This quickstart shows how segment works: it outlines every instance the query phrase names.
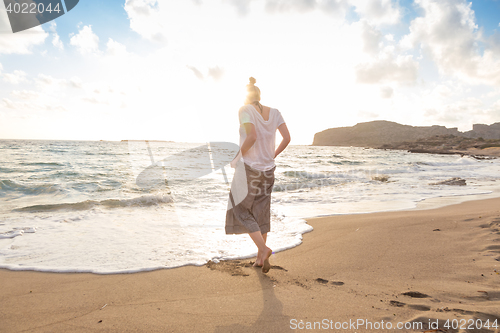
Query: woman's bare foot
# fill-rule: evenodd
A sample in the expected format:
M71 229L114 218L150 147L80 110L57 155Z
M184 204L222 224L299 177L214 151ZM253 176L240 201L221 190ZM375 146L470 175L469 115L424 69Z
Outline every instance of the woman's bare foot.
M257 257L255 262L253 266L256 267L263 267L265 264L266 259L268 262L268 259L271 255L272 254L272 250L269 248L267 246L265 252L258 251Z
M264 265L262 267L262 272L264 273L268 273L271 267L269 260L270 259L266 259L264 262Z
M266 256L263 263L262 270L263 273L268 273L271 267L269 260L269 258L272 254L272 250L268 248L268 253L267 251Z

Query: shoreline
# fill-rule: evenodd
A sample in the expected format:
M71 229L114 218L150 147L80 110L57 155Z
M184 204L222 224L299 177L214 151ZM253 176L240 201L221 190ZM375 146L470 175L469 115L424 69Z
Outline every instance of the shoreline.
M353 147L365 149L387 150L394 151L405 151L409 153L416 154L450 155L456 155L467 156L478 159L495 159L500 158L500 147L478 148L457 149L449 148L438 148L434 149L422 148L417 148L409 146L400 147L392 146L385 147L383 146L347 146L325 145L314 145L312 144L308 146L317 147L339 147L348 148Z
M490 199L474 200L439 208L319 217L306 220L315 230L305 234L301 245L271 256L272 269L267 275L251 267L252 260L233 260L207 264L201 267L189 266L129 274L53 273L0 269L0 278L4 287L0 292L0 310L3 328L10 332L27 330L38 332L71 330L77 332L93 330L117 331L199 331L220 332L293 331L293 323L311 323L325 319L342 322L353 318L368 319L374 322L420 322L424 324L439 319L441 329L446 320L472 319L500 321L500 197ZM404 292L410 292L423 298L408 296ZM371 330L358 326L358 332Z
M445 149L437 150L427 149L401 148L402 149L393 148L391 150L405 150L411 153L438 154L436 155L456 155L467 156L472 157L476 159L496 159L500 157L500 148L495 147L481 149L477 148L470 148L465 150ZM391 149L391 148L376 148L379 149Z
M495 159L500 158L500 147L478 148L454 149L456 148L437 148L433 149L423 148L416 148L409 146L399 148L395 147L373 147L373 149L392 150L402 151L406 151L410 153L432 154L441 155L456 155L467 156L472 157L476 159Z
M496 198L500 198L500 189L489 193L472 194L448 196L443 196L427 198L414 202L412 207L403 207L377 210L355 211L327 214L312 215L304 217L292 217L295 219L301 220L308 225L311 226L311 230L300 232L302 236L300 243L294 245L290 245L285 248L276 250L273 254L290 250L299 246L303 243L303 236L314 231L314 229L308 221L320 218L331 218L340 216L361 215L387 213L436 209L471 201L475 201ZM81 274L110 275L131 274L146 273L159 270L164 270L179 269L185 267L202 267L214 261L210 260L202 264L197 264L189 263L178 266L168 267L163 266L142 268L134 268L117 271L95 272L87 270L50 268L18 267L9 268L0 266L0 270L20 272L35 272L57 274ZM217 258L216 262L250 259L254 257L251 253L240 257L221 258Z

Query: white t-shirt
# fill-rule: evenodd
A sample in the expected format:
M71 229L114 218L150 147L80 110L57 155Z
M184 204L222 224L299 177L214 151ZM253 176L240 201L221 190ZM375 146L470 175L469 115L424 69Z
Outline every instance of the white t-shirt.
M256 109L253 105L248 104L241 107L239 111L240 130L240 148L245 140L246 134L243 124L246 123L250 123L254 124L257 136L257 138L254 144L248 151L243 159L243 161L251 167L261 171L271 170L275 165L274 161L276 132L277 128L285 122L280 112L276 109L270 108L269 118L266 122L261 114Z

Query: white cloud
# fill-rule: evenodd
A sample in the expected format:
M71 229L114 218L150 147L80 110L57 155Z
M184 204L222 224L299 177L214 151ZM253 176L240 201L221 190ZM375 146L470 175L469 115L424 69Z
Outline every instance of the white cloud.
M40 93L33 91L24 90L20 91L19 91L16 90L11 92L12 97L23 100L31 100L36 99L40 97Z
M500 111L498 100L498 89L487 89L488 93L479 94L469 91L471 86L456 79L437 83L429 83L432 87L421 92L414 97L406 96L411 100L409 106L421 114L421 124L437 124L449 127L457 127L462 131L470 130L472 124L479 123L491 124L499 121ZM485 98L484 95L493 94L492 98Z
M228 2L236 8L237 12L240 16L244 16L248 14L250 10L250 3L253 1L251 0L227 0Z
M21 116L27 116L37 114L42 111L46 115L54 112L67 111L66 102L66 90L70 85L67 80L57 79L48 75L40 74L33 80L36 88L35 90L12 90L8 98L3 98L3 104L6 108L16 110L22 111ZM22 80L26 80L26 75L21 73Z
M437 99L445 99L451 96L453 93L452 89L448 86L443 84L441 84L434 88L433 90L431 94L431 95Z
M127 55L127 53L126 46L120 43L113 40L114 39L109 38L107 45L107 52L106 50L107 55L114 56L120 56Z
M77 81L81 89L80 94L80 100L98 106L102 106L102 112L109 113L113 110L116 110L126 104L126 102L130 97L130 91L134 89L127 90L123 90L123 83L126 87L130 81L118 83L116 82L111 83L111 81L105 82L90 82L82 83L80 79L73 77L72 82ZM73 87L73 83L69 82L68 87ZM71 94L71 95L76 101L75 94Z
M198 79L203 80L204 78L204 76L201 72L201 71L196 68L197 67L191 66L187 66L187 68L191 70Z
M383 35L380 31L369 25L366 21L361 21L361 38L363 42L363 48L364 52L371 54L378 54L380 50Z
M392 87L388 86L384 86L380 88L380 97L384 99L387 99L392 98L394 91Z
M220 81L222 77L224 74L224 70L218 66L210 68L209 67L208 76L212 77L215 81Z
M429 55L434 61L442 74L454 76L468 82L500 85L500 60L492 45L487 45L482 53L481 48L482 39L481 32L476 24L474 12L471 7L471 3L467 3L463 0L418 0L414 1L424 10L424 15L413 20L410 26L410 33L402 39L401 46L408 48L421 48L425 55Z
M52 77L48 75L40 74L39 75L37 79L35 79L36 83L42 86L50 86L57 80Z
M78 77L74 77L69 80L68 85L69 87L74 88L80 89L83 88L83 84L82 80Z
M99 37L93 33L91 25L85 26L79 31L79 33L71 37L70 44L76 47L81 54L90 54L98 52L99 44Z
M14 102L10 100L7 98L3 98L3 101L6 107L11 109L15 109L17 108Z
M411 55L403 56L395 56L390 55L385 57L376 59L366 63L360 64L356 67L356 74L357 82L370 84L385 83L412 84L416 82L418 74L418 64Z
M30 100L22 101L24 100L18 101L13 101L7 98L3 98L4 105L10 109L22 111L27 112L54 111L68 111L65 107L58 103L57 104L55 99L48 96L40 96L40 98Z
M350 1L346 0L323 0L325 1L320 1L318 7L322 10L326 12L342 18L345 17L346 13L350 6Z
M82 100L89 103L94 104L100 104L109 105L109 101L105 99L101 98L100 100L99 98L95 96L90 96L92 97L83 97Z
M438 105L434 108L426 110L425 117L431 122L435 124L440 124L448 126L457 126L457 124L464 126L469 125L469 126L473 123L491 122L490 118L485 111L485 106L482 100L472 97L471 97L450 103Z
M19 70L15 70L13 73L9 73L3 74L3 77L4 81L12 84L16 85L27 80L26 77L27 77L27 73L23 71Z
M368 111L358 111L357 116L366 119L375 119L379 118L380 115L377 113L372 112Z
M387 0L352 0L352 4L354 4L356 8L356 11L360 17L366 20L371 24L378 25L391 25L399 23L401 16L401 11L397 1Z
M61 40L60 41L60 37L57 33L57 29L56 31L57 24L53 21L52 22L51 20L49 29L52 35L53 35L52 44L55 47L60 50L64 50L64 46Z
M39 74L37 78L34 79L36 86L40 89L46 91L52 91L59 90L67 85L67 81L63 79L58 79L53 77L49 75L41 74Z
M190 69L197 78L202 81L207 77L211 77L216 82L221 80L224 75L224 69L218 66L208 68L208 72L206 76L197 68L193 66L185 66L189 69Z
M395 44L391 37L387 38L383 35L381 31L364 19L352 25L359 31L359 38L364 56L364 60L362 60L353 68L356 76L356 82L366 84L382 84L386 86L380 86L380 97L384 99L392 98L393 92L393 88L387 85L413 84L417 81L419 64L411 55L405 55L401 49L394 46Z
M493 52L498 55L499 53L500 55L500 32L496 31L488 38L488 44Z
M160 5L158 0L126 0L124 8L128 15L131 29L139 34L143 37L150 40L162 43L166 42L166 37L163 30L162 20L160 16Z
M265 4L266 10L271 13L287 13L292 11L304 13L318 9L334 16L343 18L350 6L350 0L267 0ZM238 12L246 14L248 11L248 7L251 0L231 0L232 4L238 8Z
M302 12L314 10L317 4L316 0L267 0L266 5L266 9L270 12L287 12L292 10L296 10Z
M60 50L64 50L64 46L58 34L54 34L54 36L52 42L53 46Z
M40 26L35 27L28 30L19 32L14 34L12 31L6 11L0 9L0 54L27 54L31 53L34 46L43 44L48 35Z
M59 112L81 110L85 107L82 101L98 106L116 109L116 105L122 105L127 98L125 93L112 86L109 81L105 82L84 83L81 78L76 76L69 79L61 79L50 75L40 74L33 79L36 89L34 90L13 90L7 98L3 99L3 106L6 108L23 111L22 115L34 115L43 112L44 116L51 117L56 117ZM98 59L105 59L105 57L101 57ZM106 112L106 109L100 111Z

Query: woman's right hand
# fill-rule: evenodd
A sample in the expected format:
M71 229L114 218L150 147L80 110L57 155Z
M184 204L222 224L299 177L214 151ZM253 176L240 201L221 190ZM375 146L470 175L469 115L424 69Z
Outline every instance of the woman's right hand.
M241 151L241 149L236 156L231 162L230 164L231 168L236 168L237 163L239 162L242 156Z

